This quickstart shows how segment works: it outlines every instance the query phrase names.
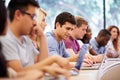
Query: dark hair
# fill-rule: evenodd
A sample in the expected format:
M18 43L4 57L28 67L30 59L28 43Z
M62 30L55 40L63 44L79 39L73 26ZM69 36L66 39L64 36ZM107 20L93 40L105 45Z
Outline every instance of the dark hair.
M0 35L3 33L6 26L7 20L7 13L6 8L4 4L4 1L0 0Z
M7 64L7 63L3 54L1 50L2 48L1 42L0 44L0 77L8 77Z
M28 7L28 5L32 5L36 7L39 7L39 5L37 1L35 0L11 0L8 5L9 14L10 20L11 22L13 20L15 11L17 10L21 10L26 11Z
M56 17L55 24L55 30L56 28L56 23L59 22L61 26L65 24L65 22L68 22L74 25L76 24L76 22L75 18L71 13L67 12L63 12L61 13Z
M81 27L82 24L88 25L88 22L83 18L79 16L77 16L75 17L77 24L76 25L78 28Z
M112 42L115 49L116 51L120 50L118 48L118 42L119 38L118 40L119 32L119 28L117 26L113 25L110 26L106 29L111 32L112 29L115 28L117 29L117 35L118 35L116 40L115 38Z
M101 32L98 33L98 36L106 37L107 36L111 36L111 34L107 29L103 29L99 31Z
M7 13L6 8L4 4L4 1L2 0L0 0L0 36L2 34L6 26L7 18ZM5 58L3 55L1 49L2 51L2 46L0 42L0 77L8 77L7 68L7 66Z

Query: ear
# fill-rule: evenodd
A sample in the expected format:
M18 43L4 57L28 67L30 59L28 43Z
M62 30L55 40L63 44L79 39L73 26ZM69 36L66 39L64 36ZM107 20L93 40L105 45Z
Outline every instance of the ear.
M21 19L21 15L22 15L20 11L21 10L16 10L14 14L14 19L19 20Z
M58 22L55 24L56 28L60 28L61 27L59 22Z

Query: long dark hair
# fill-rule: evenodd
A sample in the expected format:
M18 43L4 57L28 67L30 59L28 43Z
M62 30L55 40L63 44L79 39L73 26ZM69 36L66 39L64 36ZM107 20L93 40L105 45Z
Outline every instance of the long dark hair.
M7 13L6 8L4 4L4 1L6 0L0 0L0 35L2 35L3 34L6 27L7 19ZM4 55L2 53L2 46L0 42L0 77L8 77L7 69L7 65Z

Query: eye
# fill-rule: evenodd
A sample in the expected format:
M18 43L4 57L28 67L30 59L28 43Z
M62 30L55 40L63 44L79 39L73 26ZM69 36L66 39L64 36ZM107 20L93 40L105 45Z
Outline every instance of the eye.
M66 30L71 30L71 28L67 27Z

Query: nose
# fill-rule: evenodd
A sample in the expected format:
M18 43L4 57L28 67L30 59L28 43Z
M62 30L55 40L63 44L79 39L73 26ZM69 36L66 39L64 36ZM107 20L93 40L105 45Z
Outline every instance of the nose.
M36 26L37 24L36 20L33 20L32 22L33 26Z
M72 30L68 30L68 35L70 35L71 31Z
M45 21L45 26L46 28L47 24Z

